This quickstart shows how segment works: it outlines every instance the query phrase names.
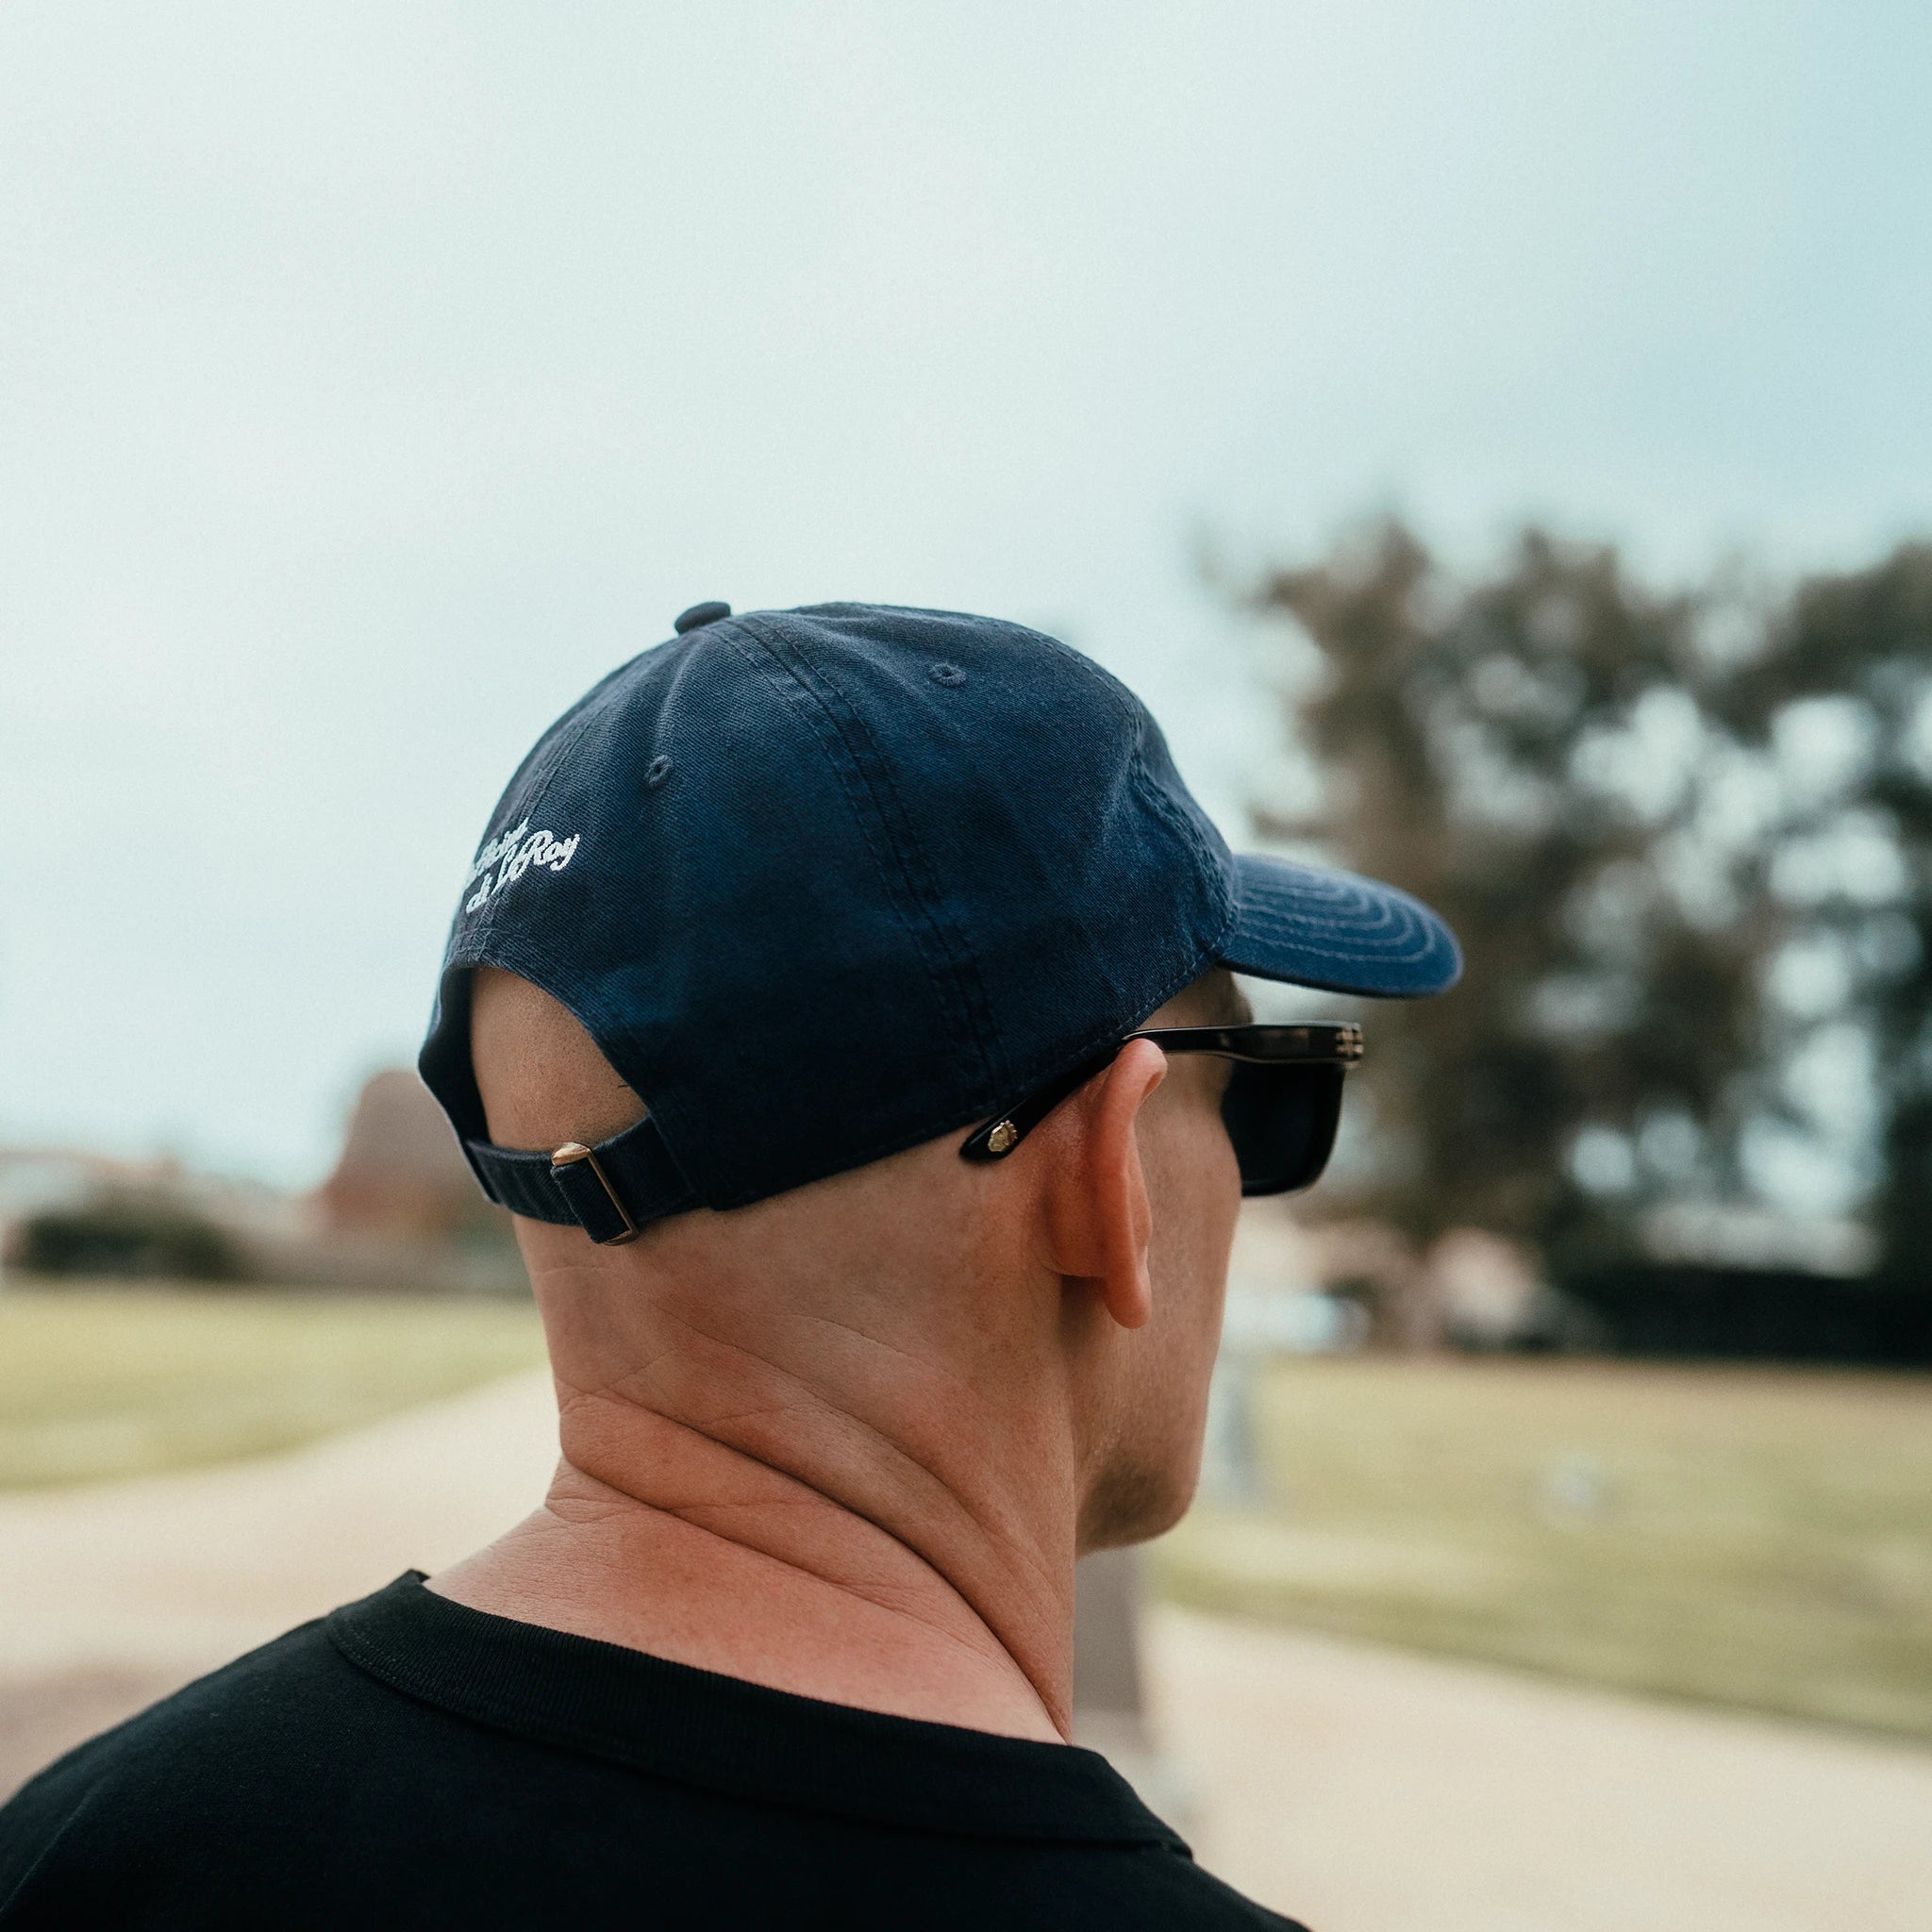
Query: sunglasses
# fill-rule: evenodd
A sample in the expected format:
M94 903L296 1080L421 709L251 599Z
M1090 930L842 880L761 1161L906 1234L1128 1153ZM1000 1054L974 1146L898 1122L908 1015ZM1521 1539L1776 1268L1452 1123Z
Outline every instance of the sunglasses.
M1344 1073L1363 1057L1362 1030L1352 1024L1257 1024L1146 1029L1129 1034L976 1129L960 1147L961 1158L981 1163L1004 1158L1059 1104L1108 1067L1129 1042L1148 1039L1168 1054L1202 1054L1231 1060L1235 1067L1222 1103L1222 1116L1238 1158L1243 1195L1274 1195L1307 1187L1319 1177L1330 1155L1340 1120Z

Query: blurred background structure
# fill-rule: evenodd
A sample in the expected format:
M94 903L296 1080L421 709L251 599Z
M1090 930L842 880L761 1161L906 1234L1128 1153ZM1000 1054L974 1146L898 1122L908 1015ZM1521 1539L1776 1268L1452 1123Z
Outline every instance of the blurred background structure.
M140 1163L55 1149L0 1148L0 1265L25 1278L216 1281L406 1292L527 1295L527 1286L506 1215L480 1196L442 1112L411 1069L391 1067L365 1080L346 1122L340 1154L320 1186L299 1193L198 1172L169 1157Z
M1920 367L1931 320L1932 15L1901 0L1543 9L1503 1L890 8L874 0L449 11L199 1L155 13L33 0L0 17L0 810L11 831L0 966L0 1786L89 1727L408 1562L444 1562L528 1502L547 1456L535 1321L513 1246L409 1068L456 886L499 786L542 724L700 597L752 607L850 595L1002 612L1065 635L1141 690L1229 839L1362 867L1441 905L1468 944L1465 984L1423 1008L1374 1006L1335 1170L1313 1195L1243 1217L1199 1507L1170 1540L1086 1587L1083 1726L1189 1820L1207 1861L1329 1932L1695 1924L1699 1932L1924 1925L1932 1730L1932 391ZM407 1469L440 1507L412 1518L393 1498ZM1347 1011L1266 989L1268 1011Z

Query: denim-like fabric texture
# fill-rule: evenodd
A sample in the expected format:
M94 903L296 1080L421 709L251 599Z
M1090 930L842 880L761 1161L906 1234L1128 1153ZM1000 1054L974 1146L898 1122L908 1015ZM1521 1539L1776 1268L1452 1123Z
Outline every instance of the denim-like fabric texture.
M1226 953L1237 938L1243 879L1224 841L1181 784L1158 728L1132 693L1077 652L1022 626L954 613L838 604L712 621L643 653L599 684L540 740L500 801L455 920L421 1072L465 1141L487 1138L468 1056L468 970L486 961L523 974L569 1007L647 1107L701 1203L739 1206L974 1124L1132 1027ZM1287 961L1320 955L1313 982L1375 991L1432 991L1455 944L1432 914L1379 886L1312 873L1314 923L1293 927L1295 896L1271 873L1246 952ZM1374 985L1342 971L1351 927L1365 939Z

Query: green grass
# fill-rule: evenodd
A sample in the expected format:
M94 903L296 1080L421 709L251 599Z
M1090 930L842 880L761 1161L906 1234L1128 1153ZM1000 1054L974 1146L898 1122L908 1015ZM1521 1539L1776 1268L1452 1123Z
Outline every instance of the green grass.
M1355 1360L1283 1362L1264 1373L1257 1423L1272 1495L1265 1508L1237 1511L1202 1505L1156 1552L1157 1573L1168 1595L1199 1606L1690 1699L1706 1700L1932 1740L1932 1381L1920 1377L1608 1364Z
M244 1290L23 1289L0 1290L0 1490L71 1484L225 1461L281 1450L542 1362L542 1344L535 1310L527 1302L368 1298Z

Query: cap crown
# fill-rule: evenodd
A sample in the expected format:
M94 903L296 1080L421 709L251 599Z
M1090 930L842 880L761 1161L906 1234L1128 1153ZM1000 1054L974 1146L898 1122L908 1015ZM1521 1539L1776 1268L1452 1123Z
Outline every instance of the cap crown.
M1223 840L1180 782L1157 724L1125 688L1065 644L1015 625L940 611L835 604L713 621L642 654L604 680L541 737L500 800L455 918L422 1072L466 1141L488 1139L467 1046L469 969L487 962L525 975L569 1008L653 1114L677 1165L706 1206L730 1208L871 1160L981 1119L1136 1024L1208 966L1235 917L1233 862Z

